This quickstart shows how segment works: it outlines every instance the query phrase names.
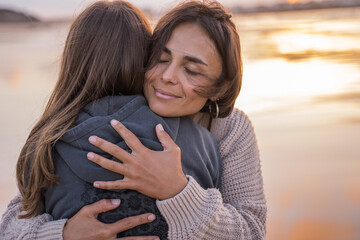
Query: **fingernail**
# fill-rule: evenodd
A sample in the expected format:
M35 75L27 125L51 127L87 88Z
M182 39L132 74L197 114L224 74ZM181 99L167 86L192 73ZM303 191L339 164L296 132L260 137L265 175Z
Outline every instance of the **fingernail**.
M156 216L155 218L155 215L152 214L148 216L148 220L151 221L155 220Z
M119 205L120 203L120 199L111 199L112 204L115 205Z
M91 152L90 151L87 155L88 159L92 159L91 160L94 158L94 154Z
M94 182L93 186L97 188L101 185L100 184L96 182Z
M160 131L164 131L164 129L162 125L163 124L158 124L157 126Z
M111 125L116 126L119 122L117 120L113 119L112 121L111 119Z
M158 238L154 238L154 240L161 240Z
M96 138L93 136L92 135L89 139L89 140L91 143L95 143L96 142Z

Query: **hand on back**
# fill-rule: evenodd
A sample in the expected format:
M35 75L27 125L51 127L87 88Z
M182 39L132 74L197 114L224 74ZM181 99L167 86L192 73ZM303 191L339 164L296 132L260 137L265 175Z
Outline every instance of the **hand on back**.
M97 219L97 215L100 213L112 210L119 206L120 202L119 200L114 200L104 199L89 205L83 207L79 212L69 219L65 225L63 232L63 240L104 240L117 239L116 237L117 233L130 229L139 225L145 224L151 222L155 219L154 215L149 213L136 216L130 217L123 219L111 224L106 224L101 222ZM152 240L159 239L155 236L141 236L139 237L126 237L120 239L135 240Z
M181 161L181 150L164 130L161 124L156 125L156 133L160 142L163 147L163 151L153 151L144 146L137 137L122 124L116 120L112 120L111 125L121 136L133 153L129 153L116 145L98 137L94 136L90 137L89 142L122 161L123 163L118 163L100 156L92 152L88 154L88 159L96 163L106 169L124 175L123 180L111 181L108 182L100 181L93 182L95 187L105 189L130 189L135 190L155 199L163 200L173 197L183 190L188 181L182 170Z

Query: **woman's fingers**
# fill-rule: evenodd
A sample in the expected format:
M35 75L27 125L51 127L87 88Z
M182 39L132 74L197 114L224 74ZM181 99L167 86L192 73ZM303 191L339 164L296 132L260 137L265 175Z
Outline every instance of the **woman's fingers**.
M168 150L170 148L178 147L167 132L164 129L162 125L163 124L157 124L156 127L156 132L158 139L162 145L164 149L164 150Z
M100 222L97 218L98 214L109 211L118 207L120 203L120 199L103 199L99 201L92 204L87 205L83 207L73 216L68 220L64 227L63 234L63 240L77 239L98 240L103 240L116 239L117 233L127 230L134 227L154 221L155 215L151 213L144 214L126 218L120 220L116 222L111 224L107 224ZM152 237L132 238L124 238L127 239L147 239L160 239L153 235Z
M95 154L89 154L89 159L106 169L123 175L125 177L121 180L111 181L94 181L94 187L107 190L126 189L135 190L148 196L157 199L167 199L176 195L185 187L188 181L182 170L181 161L181 150L164 130L161 124L156 126L156 134L164 149L163 151L153 151L144 146L135 135L122 124L116 120L112 120L111 123L114 128L123 138L128 146L133 150L132 155L119 147L100 138L94 136L89 139L94 145L99 147L104 151L123 161L123 163L112 161Z
M99 201L85 206L79 211L87 215L93 216L97 216L98 214L112 210L116 208L120 205L120 199L103 199Z
M103 139L96 136L92 136L89 138L89 142L95 146L115 157L120 160L124 162L130 160L131 156L129 153L120 147Z
M137 137L120 122L116 120L111 120L111 124L113 128L117 131L124 140L129 148L133 151L141 150L144 146L143 145Z
M88 159L92 161L102 167L113 172L115 172L121 174L125 176L127 174L126 167L125 165L103 157L97 154L90 152L87 155ZM108 181L95 181L93 184L94 187L98 188L111 190L116 189L130 189L131 185L124 176L124 180Z
M118 162L113 161L92 152L90 152L87 154L87 158L93 162L106 169L123 175L126 173L126 169L125 165Z
M127 189L131 189L136 190L136 188L132 183L132 181L127 180L127 178L122 179L124 180L108 181L95 181L93 185L94 187L107 190L114 190Z
M129 229L133 228L137 226L151 222L155 220L155 216L156 215L147 213L148 214L145 214L129 217L123 219L111 224L108 224L109 227L111 232L116 233L122 232ZM153 237L149 239L156 239L156 237Z

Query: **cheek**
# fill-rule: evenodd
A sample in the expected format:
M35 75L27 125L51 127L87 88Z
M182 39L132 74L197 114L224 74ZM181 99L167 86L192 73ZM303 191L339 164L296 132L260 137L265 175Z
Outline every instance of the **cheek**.
M145 75L145 82L151 82L155 80L160 77L163 71L163 67L162 66L158 64L159 65L156 65L152 68L147 71Z
M205 104L207 101L207 99L205 98L200 97L202 98L198 98L197 103L198 103L198 107L200 108L199 110L201 110L201 108L203 108Z
M144 90L143 89L145 97L148 98L149 96L149 92L151 85L150 87L151 82L153 82L155 78L156 74L155 68L153 68L149 70L145 73Z
M155 70L153 69L148 70L145 74L145 86L148 82L152 81L153 77L154 79L154 74Z
M204 106L207 100L207 98L202 97L193 91L193 89L186 91L188 92L187 97L188 95L188 102L187 104L191 107L195 108L199 110Z

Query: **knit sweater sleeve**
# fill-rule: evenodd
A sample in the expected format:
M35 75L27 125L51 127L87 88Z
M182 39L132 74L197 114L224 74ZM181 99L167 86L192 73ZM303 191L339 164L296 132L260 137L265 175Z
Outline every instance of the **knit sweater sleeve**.
M157 205L169 225L169 239L265 239L265 225L267 208L263 188L263 184L258 147L253 128L249 119L244 113L238 110L234 110L230 116L224 119L215 119L211 130L219 144L219 148L223 166L220 189L203 189L192 177L188 176L189 182L182 192L170 199L157 201Z
M8 206L2 217L0 224L0 239L5 240L35 240L33 239L42 240L62 240L62 234L64 226L66 219L52 221L52 217L48 214L44 214L34 217L27 219L19 219L18 217L21 213L21 206L22 208L21 199L22 199L20 194L17 194L11 201Z

